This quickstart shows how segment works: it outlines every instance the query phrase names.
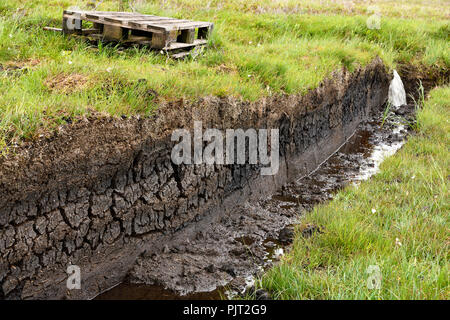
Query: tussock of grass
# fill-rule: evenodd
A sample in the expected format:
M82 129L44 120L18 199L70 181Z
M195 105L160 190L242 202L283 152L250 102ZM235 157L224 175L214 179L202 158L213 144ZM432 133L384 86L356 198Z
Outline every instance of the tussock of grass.
M35 137L39 131L49 129L64 116L76 116L94 110L115 115L140 113L148 114L158 106L154 96L144 92L156 92L159 99L195 98L203 95L233 96L252 101L268 95L279 94L303 93L316 86L333 71L345 67L350 70L366 64L379 55L390 68L400 61L449 68L447 7L439 2L404 1L401 5L382 0L376 1L382 16L380 31L367 29L366 21L369 15L368 7L363 1L353 1L352 5L329 0L320 2L280 0L276 1L263 0L203 1L199 0L137 1L121 1L126 11L131 9L130 3L137 3L136 9L144 13L215 22L215 29L208 47L201 56L183 61L174 61L159 53L143 49L119 51L115 47L100 45L91 47L85 42L42 30L44 26L60 26L62 10L74 5L85 7L87 2L66 0L3 0L0 4L0 133L3 142L8 144ZM82 91L62 92L46 90L45 80L62 73L83 75L89 79L89 86ZM7 63L22 62L30 59L41 62L24 70L8 71ZM97 10L119 10L119 0L104 0ZM141 89L134 93L137 80Z
M261 285L272 292L275 298L282 299L450 299L449 264L450 241L449 234L450 212L448 187L450 162L448 151L450 140L450 87L433 89L425 106L418 114L418 130L397 154L385 160L378 174L357 187L351 186L338 193L333 201L318 207L304 217L304 222L321 226L324 232L307 239L302 238L299 231L291 250L279 265L270 270L261 280ZM369 275L367 271L370 265L379 266L382 276L381 289L368 289L367 282Z

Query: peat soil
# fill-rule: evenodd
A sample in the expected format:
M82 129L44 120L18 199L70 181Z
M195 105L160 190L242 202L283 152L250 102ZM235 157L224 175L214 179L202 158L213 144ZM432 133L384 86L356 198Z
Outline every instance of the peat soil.
M370 119L361 123L350 138L331 156L309 175L300 177L292 183L285 185L272 197L255 201L242 203L228 212L212 217L205 216L199 221L176 233L169 246L165 246L160 252L149 252L141 255L123 283L99 295L95 299L209 299L232 298L252 288L254 279L266 269L278 261L292 242L294 235L294 226L301 223L302 215L319 203L330 200L337 191L349 184L367 179L378 171L379 164L387 157L395 153L404 143L414 119L415 105L405 105L390 113L383 120L383 114L372 115ZM319 226L306 225L300 230L303 236L308 237L321 230Z

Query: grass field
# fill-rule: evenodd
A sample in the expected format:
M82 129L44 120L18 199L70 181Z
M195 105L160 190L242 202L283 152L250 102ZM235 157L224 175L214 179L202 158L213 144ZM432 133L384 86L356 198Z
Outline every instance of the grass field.
M385 160L379 173L357 187L351 186L338 193L330 203L319 206L304 216L299 230L309 223L318 226L324 231L305 240L298 231L291 251L285 256L280 264L270 270L258 284L271 292L275 299L449 299L450 217L449 189L450 167L449 149L450 143L450 86L434 89L425 105L418 113L416 132L396 155ZM375 274L379 267L379 289L367 287L367 283Z
M45 26L60 26L63 9L74 5L86 9L91 1L49 0L2 0L0 4L0 151L5 152L9 146L47 133L68 119L75 120L80 116L101 113L114 115L151 114L156 108L160 99L194 99L203 95L234 96L247 100L256 100L263 96L278 94L303 93L312 88L333 71L345 67L351 70L360 65L365 65L377 55L381 57L388 67L394 68L399 62L448 69L450 63L448 46L449 36L449 1L370 1L373 8L363 1L275 1L263 0L203 1L199 0L149 1L104 0L97 10L118 10L120 3L126 11L134 7L144 13L210 21L216 24L208 49L201 55L184 61L174 61L161 54L143 49L118 50L110 46L91 46L78 39L72 39L41 29ZM366 21L375 11L381 15L381 29L368 29Z

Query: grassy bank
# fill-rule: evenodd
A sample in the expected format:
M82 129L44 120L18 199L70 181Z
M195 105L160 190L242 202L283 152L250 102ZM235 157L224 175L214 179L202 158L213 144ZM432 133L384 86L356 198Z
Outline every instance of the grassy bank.
M449 277L450 233L450 209L448 188L450 169L449 147L450 143L450 86L433 90L417 118L417 130L397 154L385 160L379 173L357 187L351 186L338 193L330 203L319 206L305 216L299 230L309 223L318 226L324 231L306 239L298 232L291 251L280 264L269 271L261 280L261 286L271 292L274 298L281 299L450 299ZM368 289L367 282L378 266L381 276L380 289Z
M4 150L10 145L45 134L68 120L98 112L111 115L150 114L157 108L159 99L193 99L203 95L234 96L247 100L255 100L265 95L302 93L318 85L321 80L335 70L345 67L351 70L380 56L388 67L393 68L400 61L437 69L448 69L450 63L448 47L449 33L449 10L444 1L404 1L400 3L383 0L371 2L378 6L375 10L362 1L345 2L327 1L279 1L257 0L212 1L188 0L156 1L122 1L126 11L131 9L129 3L136 3L135 7L141 12L174 17L210 21L215 22L215 29L208 48L201 56L183 61L174 61L159 53L141 49L118 50L112 47L92 46L80 40L67 38L59 34L43 31L43 26L60 26L63 9L75 5L85 8L92 1L52 0L2 0L0 4L0 150ZM380 29L369 29L365 21L375 12L379 12L381 19ZM119 10L119 0L104 0L97 10Z

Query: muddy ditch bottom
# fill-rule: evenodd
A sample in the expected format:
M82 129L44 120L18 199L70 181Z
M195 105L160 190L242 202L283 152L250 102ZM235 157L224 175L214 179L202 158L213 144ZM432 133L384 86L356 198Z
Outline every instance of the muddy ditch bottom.
M312 173L284 186L272 197L253 202L242 203L231 210L215 217L205 217L175 234L169 246L165 246L161 252L147 252L140 256L124 281L120 284L97 296L96 299L107 300L139 300L190 299L194 300L231 299L249 290L253 290L254 279L279 260L288 249L294 238L294 226L300 223L302 214L312 209L316 204L330 200L337 191L349 184L365 180L377 172L380 164L385 158L395 153L405 142L409 129L408 122L414 121L414 107L410 105L401 107L383 120L379 114L360 124L352 136L331 156ZM301 232L305 238L320 230L318 226L306 226Z

